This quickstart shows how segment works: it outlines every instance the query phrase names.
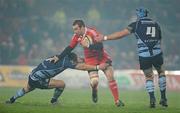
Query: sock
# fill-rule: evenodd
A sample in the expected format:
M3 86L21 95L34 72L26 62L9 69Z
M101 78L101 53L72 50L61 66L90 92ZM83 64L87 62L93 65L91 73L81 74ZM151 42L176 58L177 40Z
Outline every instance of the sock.
M165 75L161 75L160 77L159 75L159 86L161 94L161 99L166 99L166 76Z
M150 99L155 99L154 90L154 85L153 80L146 80L146 84L145 84L147 92L149 93Z
M55 88L54 92L53 99L58 99L60 95L61 95L64 90L64 88Z
M24 96L25 92L23 87L22 89L18 90L15 95L15 96L12 97L15 99L16 101L16 99L21 97Z
M109 86L112 94L114 98L115 104L118 100L119 102L119 97L118 88L117 84L115 80L111 80L113 81L109 81Z

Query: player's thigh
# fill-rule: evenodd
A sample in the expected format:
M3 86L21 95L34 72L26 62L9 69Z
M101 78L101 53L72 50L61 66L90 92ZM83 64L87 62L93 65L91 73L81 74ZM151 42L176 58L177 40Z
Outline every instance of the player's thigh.
M157 71L159 75L164 75L165 73L164 74L164 69L163 62L164 64L163 57L162 55L157 55L157 56L153 58L153 65Z
M48 87L49 89L54 88L64 88L65 86L65 84L63 80L60 80L50 79Z
M103 71L105 75L108 80L109 81L114 80L114 71L112 66L109 66L104 70Z
M34 82L30 77L29 75L28 80L28 81L25 87L24 88L24 89L26 93L31 91L35 89L37 87L34 87Z
M96 70L91 70L93 71L88 71L88 74L90 79L95 78L99 78L98 71Z
M149 58L139 57L139 61L140 69L142 70L146 70L152 68L152 66L153 62L151 58Z

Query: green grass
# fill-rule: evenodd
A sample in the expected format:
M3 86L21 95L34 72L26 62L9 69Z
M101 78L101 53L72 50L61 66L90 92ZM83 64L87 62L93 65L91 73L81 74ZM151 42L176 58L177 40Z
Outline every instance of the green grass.
M116 107L114 104L113 99L109 90L107 89L103 89L99 90L99 100L97 104L93 104L91 100L91 92L90 88L84 89L66 89L60 99L61 101L59 104L54 106L50 104L51 95L53 94L53 90L36 90L32 92L17 100L16 103L12 104L5 104L4 101L6 100L16 92L17 88L0 88L0 113L180 113L180 93L178 92L168 92L168 100L169 106L168 108L164 108L157 104L157 106L155 109L150 109L149 106L149 102L148 97L145 91L127 91L121 90L120 93L120 98L126 103L125 107L121 108ZM159 95L158 91L156 91L157 103L158 103L159 100Z

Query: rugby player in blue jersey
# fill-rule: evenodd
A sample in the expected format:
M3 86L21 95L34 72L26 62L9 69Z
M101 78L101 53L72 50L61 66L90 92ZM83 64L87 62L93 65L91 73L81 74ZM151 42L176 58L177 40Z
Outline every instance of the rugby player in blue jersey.
M146 77L146 84L145 82L146 89L149 94L150 98L150 106L151 108L155 108L156 99L154 93L154 80L153 67L157 70L159 78L158 80L161 96L160 104L164 107L166 107L168 106L167 102L166 93L166 80L165 71L163 67L163 53L161 47L161 30L159 24L155 21L149 18L148 17L148 10L142 7L137 9L136 10L137 20L128 25L129 26L121 31L116 32L106 36L101 36L97 41L99 42L107 40L113 40L120 39L124 37L133 33L135 34L137 40L138 52L140 67L140 69L142 69Z
M105 63L104 63L94 66L85 64L83 61L83 59L78 57L77 56L75 53L71 53L60 60L59 60L55 63L51 62L56 56L51 57L47 59L46 59L35 68L32 71L29 75L28 80L27 86L17 91L15 95L10 98L10 99L5 102L8 103L14 103L16 99L17 99L32 91L37 88L42 89L50 89L55 88L53 96L51 100L52 105L53 104L58 102L57 101L59 97L62 93L65 87L65 84L63 80L59 80L51 79L55 76L62 72L66 69L68 68L82 70L100 70L98 69L104 70L109 65Z

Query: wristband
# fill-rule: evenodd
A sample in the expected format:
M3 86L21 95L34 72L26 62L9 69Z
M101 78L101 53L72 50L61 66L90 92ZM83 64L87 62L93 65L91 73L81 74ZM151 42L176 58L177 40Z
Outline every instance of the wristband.
M104 36L103 40L107 40L107 36Z

